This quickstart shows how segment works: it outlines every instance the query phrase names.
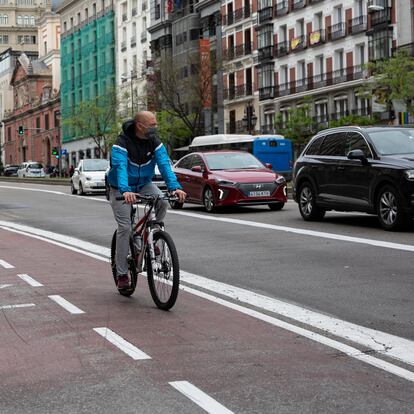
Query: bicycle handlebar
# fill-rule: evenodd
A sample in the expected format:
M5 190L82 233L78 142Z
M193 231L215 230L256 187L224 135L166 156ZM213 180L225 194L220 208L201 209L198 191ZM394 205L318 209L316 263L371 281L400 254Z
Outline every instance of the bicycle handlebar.
M163 196L155 195L145 195L138 193L134 193L137 199L137 202L143 200L150 201L154 201L159 198L171 201L177 201L178 197L167 192L168 193L163 193ZM118 196L117 195L116 200L121 201L125 200L123 196Z

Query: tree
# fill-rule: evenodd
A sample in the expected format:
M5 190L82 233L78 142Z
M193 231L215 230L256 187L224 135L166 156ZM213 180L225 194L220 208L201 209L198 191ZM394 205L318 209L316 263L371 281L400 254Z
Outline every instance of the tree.
M311 111L312 99L309 97L305 97L302 104L288 110L288 119L283 123L282 115L279 113L276 119L275 126L276 130L292 141L296 153L300 152L302 146L308 141L314 130L314 122L310 115Z
M159 111L157 115L158 130L161 141L166 145L167 149L171 152L171 149L177 146L181 146L188 142L192 136L192 132L184 122L181 118L174 117L166 111Z
M198 135L203 134L203 114L206 100L211 98L212 83L211 68L206 69L201 63L198 55L192 54L180 60L181 64L179 67L171 56L164 57L155 64L154 71L152 88L154 105L157 111L163 111L169 114L172 120L177 119L192 133L187 138ZM205 76L208 71L209 75Z
M353 115L349 115L341 118L337 120L333 120L329 122L329 127L334 128L332 127L349 126L356 125L360 126L364 126L372 125L377 123L379 119L375 116L371 117L367 116Z
M365 93L367 96L374 97L376 101L389 107L391 106L392 101L401 101L407 105L410 112L413 108L411 104L414 94L414 58L408 55L406 51L399 51L395 56L389 59L371 62L366 65L367 69L371 72L372 76L365 84L364 86L360 88L360 92Z
M118 114L118 98L115 89L111 89L104 95L98 96L89 100L81 102L73 111L71 115L63 120L63 126L72 129L78 138L92 138L96 144L102 157L107 159L110 148L115 141L121 126L121 120Z

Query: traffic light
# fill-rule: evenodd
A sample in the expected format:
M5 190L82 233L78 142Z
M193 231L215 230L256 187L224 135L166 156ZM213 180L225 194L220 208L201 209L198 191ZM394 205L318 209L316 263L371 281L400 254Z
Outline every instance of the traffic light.
M23 126L19 126L18 129L18 133L19 135L23 135L24 133L24 128Z
M57 147L53 147L52 150L52 155L56 156L57 159L58 157L58 149Z

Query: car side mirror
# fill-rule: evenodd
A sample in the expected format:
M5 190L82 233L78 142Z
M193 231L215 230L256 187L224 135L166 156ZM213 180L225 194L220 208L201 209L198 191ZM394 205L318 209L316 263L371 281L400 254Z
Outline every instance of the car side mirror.
M273 167L272 164L268 163L265 163L266 168L272 170Z
M197 165L198 166L193 166L191 169L191 171L199 173L203 173L201 172L203 171L201 166Z
M79 173L79 169L77 167L74 171L74 173Z
M363 164L367 164L367 158L363 151L359 149L355 149L355 150L350 151L347 156L348 159L353 159L360 160Z

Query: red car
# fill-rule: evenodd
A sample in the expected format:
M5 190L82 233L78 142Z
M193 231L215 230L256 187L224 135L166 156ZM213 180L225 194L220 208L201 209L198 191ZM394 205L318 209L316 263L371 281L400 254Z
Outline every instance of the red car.
M283 176L279 175L271 170L271 165L264 165L255 157L249 153L241 151L213 151L209 152L195 152L184 157L175 164L173 169L183 189L188 195L188 202L202 204L208 212L212 212L218 207L236 205L268 205L271 210L281 210L287 201L286 182ZM174 202L170 205L175 209L181 208L182 204Z

